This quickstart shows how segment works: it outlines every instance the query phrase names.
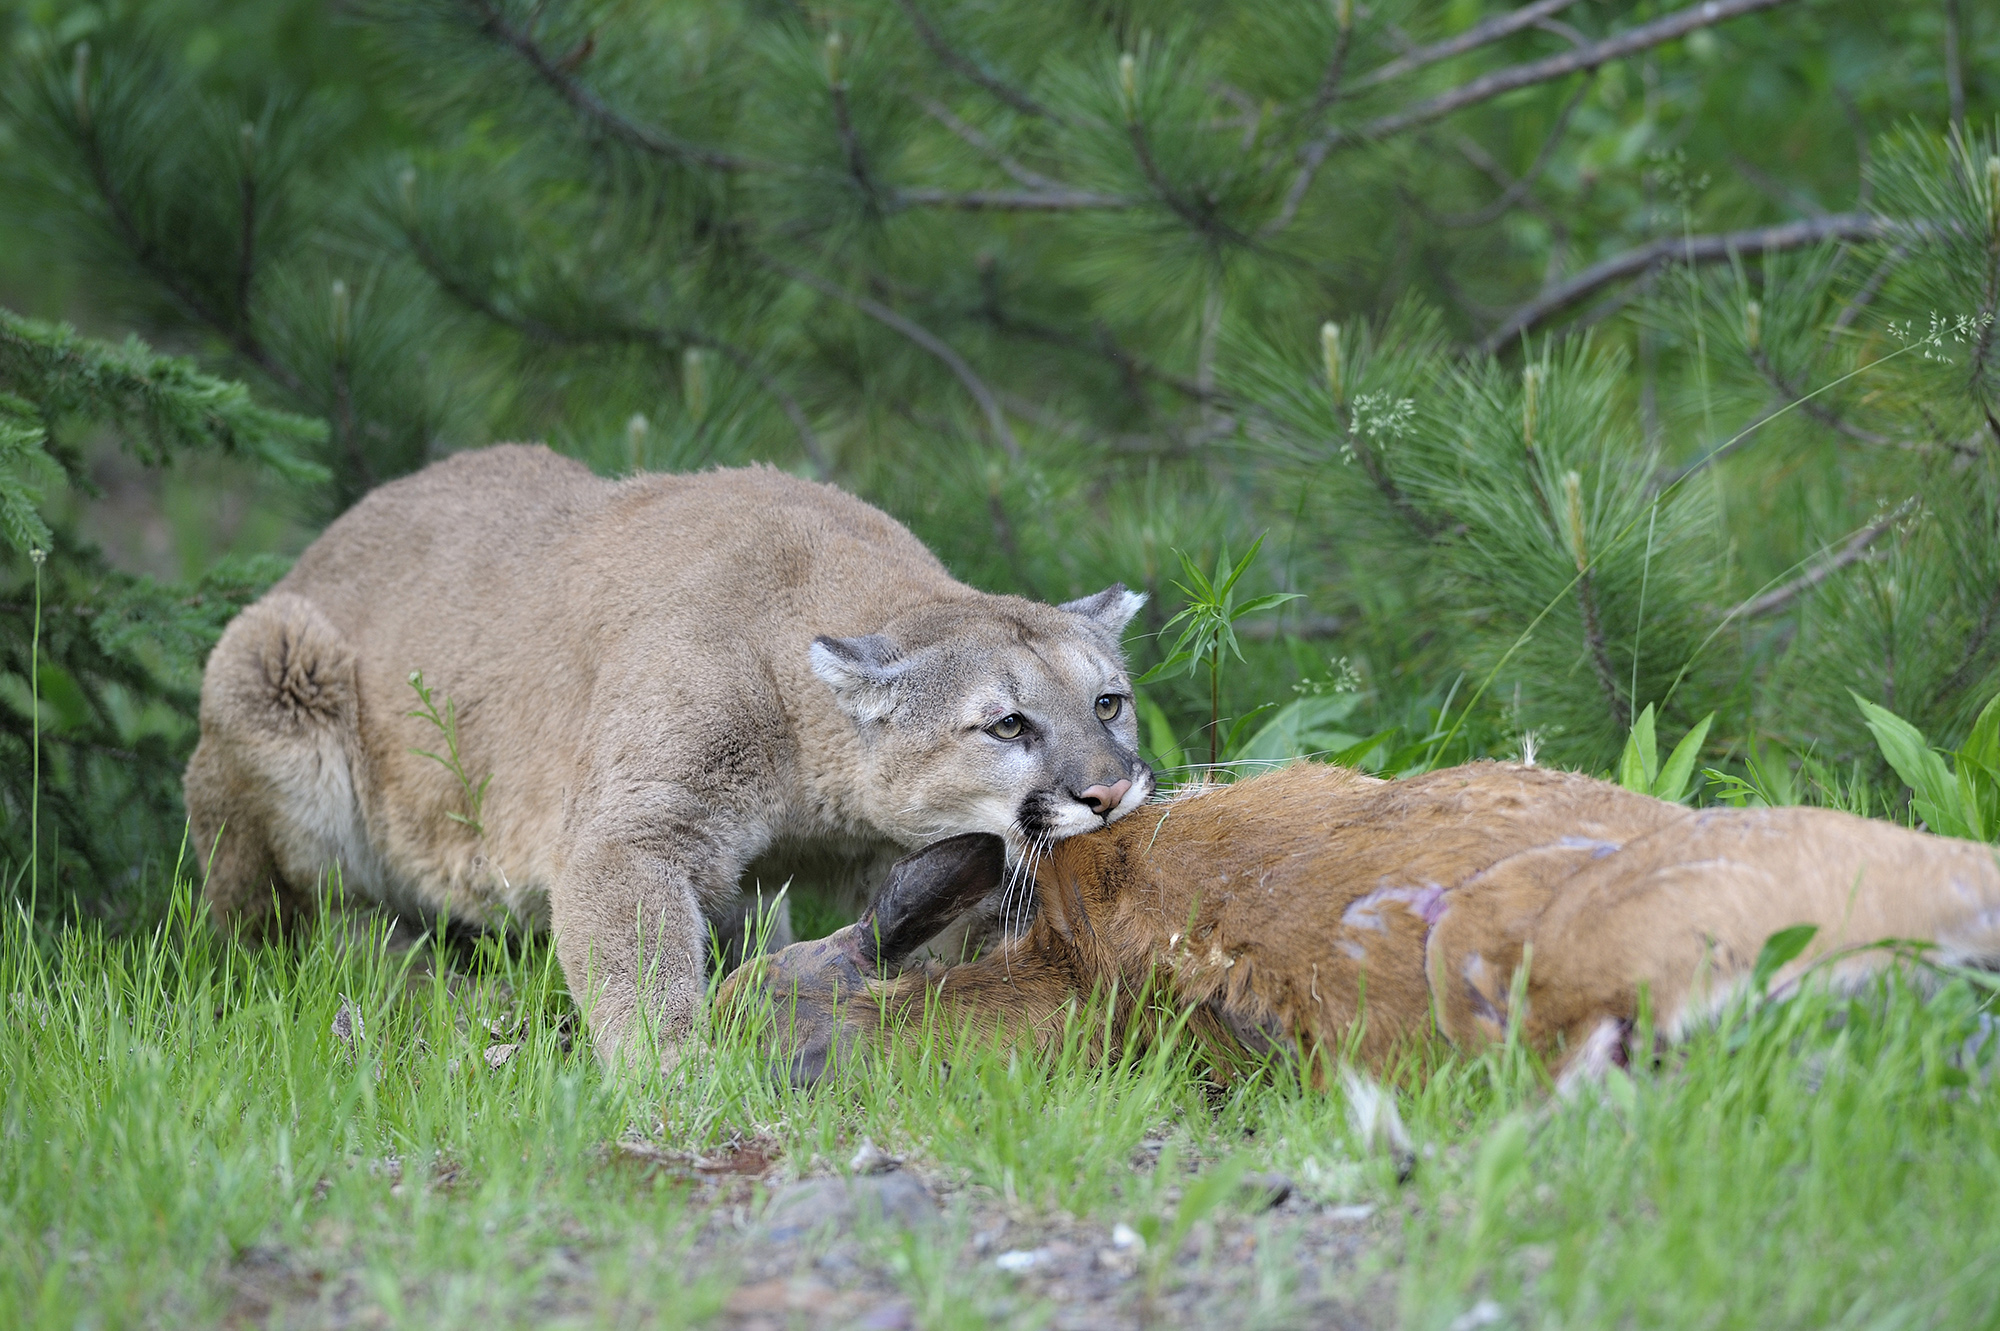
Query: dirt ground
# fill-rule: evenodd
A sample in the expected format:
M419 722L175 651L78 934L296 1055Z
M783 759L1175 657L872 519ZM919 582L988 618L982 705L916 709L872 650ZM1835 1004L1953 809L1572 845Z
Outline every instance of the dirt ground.
M891 1331L934 1325L1034 1325L1070 1331L1179 1327L1379 1328L1394 1325L1396 1300L1392 1255L1396 1225L1369 1206L1317 1204L1273 1176L1254 1176L1237 1203L1194 1225L1179 1251L1163 1259L1121 1226L1028 1208L914 1165L882 1160L853 1175L820 1168L796 1179L768 1144L751 1140L711 1157L691 1156L628 1140L606 1148L604 1165L687 1187L692 1232L672 1250L690 1278L724 1293L720 1309L700 1324L730 1331L781 1331L820 1327ZM329 1329L375 1327L393 1322L380 1291L333 1245L318 1251L267 1246L248 1248L215 1274L228 1305L226 1325ZM543 1269L527 1324L646 1324L654 1319L624 1298L606 1299L586 1237L573 1244L554 1243L539 1254ZM423 1291L411 1289L405 1307L422 1306Z

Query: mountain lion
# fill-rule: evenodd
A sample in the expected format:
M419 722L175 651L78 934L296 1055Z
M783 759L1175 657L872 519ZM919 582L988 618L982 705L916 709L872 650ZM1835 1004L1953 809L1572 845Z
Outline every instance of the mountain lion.
M1043 1039L1060 1034L1063 1011L1090 992L1113 996L1112 1027L1123 1027L1142 993L1166 998L1226 1062L1239 1053L1340 1051L1358 1019L1363 1025L1353 1052L1366 1063L1387 1060L1401 1039L1433 1029L1472 1048L1505 1038L1509 1022L1575 1074L1621 1059L1645 991L1659 1032L1672 1039L1747 987L1767 938L1795 924L1819 926L1807 950L1769 978L1780 992L1816 963L1840 986L1856 985L1893 959L1877 942L1930 943L1941 960L2000 966L2000 870L1993 847L1928 835L1880 821L1812 808L1686 808L1579 775L1484 762L1386 783L1330 764L1305 763L1153 805L1111 828L1059 844L1036 868L1040 910L1028 932L967 965L915 968L881 979L963 902L988 892L1005 859L984 836L953 837L899 863L863 920L821 941L797 944L735 973L724 987L724 1010L776 997L779 1041L796 1082L817 1080L833 1056L920 1029L930 1014L951 1028Z
M457 455L375 491L325 530L282 581L231 623L205 667L199 743L184 778L193 836L209 866L205 894L218 918L255 933L305 906L332 870L344 890L420 917L552 924L560 963L607 1059L656 1039L668 1067L697 1018L709 932L736 947L760 882L775 886L790 865L833 860L867 868L895 852L963 832L996 834L1016 861L1063 838L1109 825L1150 797L1118 636L1144 599L1120 586L1058 608L963 586L904 527L848 494L764 467L608 481L541 447L507 446ZM455 719L456 773L437 726L413 715L415 671Z

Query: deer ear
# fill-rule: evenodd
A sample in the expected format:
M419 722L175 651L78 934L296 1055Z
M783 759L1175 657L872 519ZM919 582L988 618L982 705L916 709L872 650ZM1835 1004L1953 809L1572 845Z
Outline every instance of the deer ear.
M1126 626L1147 600L1146 594L1129 591L1122 583L1115 583L1097 594L1062 604L1058 608L1094 621L1116 636L1121 634Z
M892 640L880 634L843 638L824 636L815 638L809 650L813 673L831 689L841 707L858 722L870 722L886 718L895 707L894 687L920 658L916 655L905 656Z
M968 833L933 843L895 863L872 904L853 928L861 935L864 952L871 949L877 969L893 967L1001 885L1006 867L1005 842L990 833Z

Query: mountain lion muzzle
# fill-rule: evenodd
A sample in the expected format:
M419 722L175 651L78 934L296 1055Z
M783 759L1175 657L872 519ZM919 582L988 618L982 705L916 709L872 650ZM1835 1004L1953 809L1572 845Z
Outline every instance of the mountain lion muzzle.
M761 895L799 867L870 881L897 852L960 833L992 833L1021 866L1064 838L1107 826L1150 797L1119 635L1144 598L1119 587L1058 607L965 587L903 527L850 495L764 467L606 481L541 447L508 446L457 455L375 491L329 527L278 585L230 624L205 668L199 741L184 786L215 916L254 933L311 904L323 882L420 918L552 925L565 974L606 1058L655 1046L670 1064L697 1017L711 937L734 950ZM416 671L455 715L460 773L437 760L438 728L411 714ZM1025 926L1029 902L1009 903Z

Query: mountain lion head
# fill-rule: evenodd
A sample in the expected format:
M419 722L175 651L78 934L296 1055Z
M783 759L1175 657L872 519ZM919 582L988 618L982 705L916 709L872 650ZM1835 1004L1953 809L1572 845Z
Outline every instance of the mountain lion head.
M1096 595L1056 607L1008 597L997 614L993 597L967 604L937 603L893 620L876 633L849 638L817 637L810 649L813 670L857 727L870 767L871 818L910 845L961 833L984 832L1001 835L1015 861L1062 839L1103 827L1145 802L1154 789L1153 772L1140 758L1131 686L1118 636L1146 598L1117 584Z

